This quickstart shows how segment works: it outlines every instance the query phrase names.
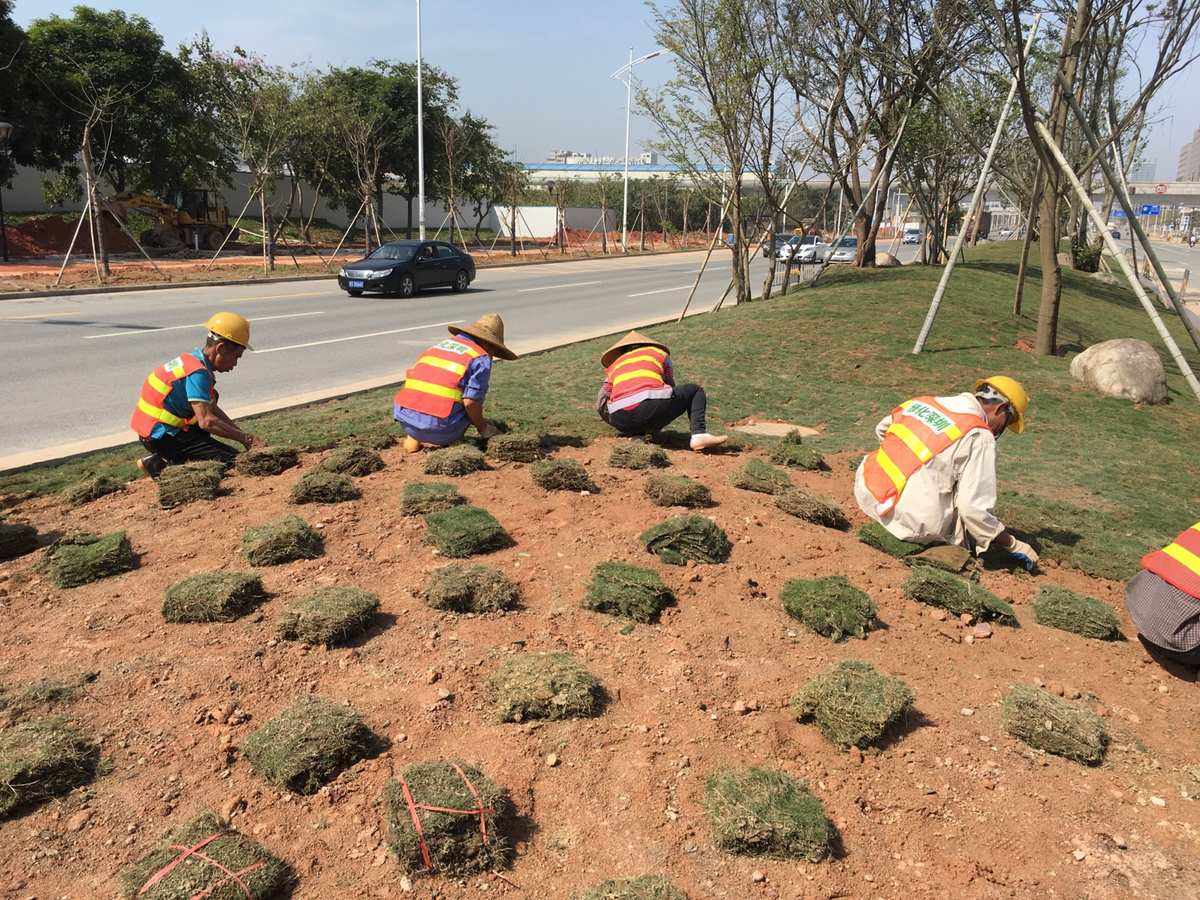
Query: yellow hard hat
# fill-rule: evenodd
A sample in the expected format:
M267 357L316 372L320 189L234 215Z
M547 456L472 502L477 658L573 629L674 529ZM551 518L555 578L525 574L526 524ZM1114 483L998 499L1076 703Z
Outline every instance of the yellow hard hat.
M233 312L219 312L212 315L204 325L211 334L240 345L249 350L253 350L249 343L250 333L250 324L246 318Z
M1005 375L996 375L980 379L975 383L974 390L977 391L986 384L1003 395L1008 401L1013 414L1010 425L1013 431L1019 434L1025 431L1026 422L1025 418L1029 402L1029 396L1022 384L1013 378Z

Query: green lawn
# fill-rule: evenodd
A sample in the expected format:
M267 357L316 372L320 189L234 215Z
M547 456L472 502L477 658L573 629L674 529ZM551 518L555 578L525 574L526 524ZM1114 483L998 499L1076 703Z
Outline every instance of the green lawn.
M754 414L823 426L827 434L816 443L828 451L869 449L874 422L900 401L914 395L966 390L978 374L1005 373L1021 378L1034 396L1030 428L1024 436L1006 436L1000 444L1001 514L1010 524L1035 536L1049 554L1098 576L1122 578L1134 573L1141 553L1161 545L1200 516L1200 410L1131 293L1067 271L1060 338L1069 351L1063 357L1039 358L1015 348L1018 337L1032 337L1034 318L1011 316L1016 244L1004 244L972 249L969 263L958 268L927 349L919 358L909 352L939 274L937 269L837 270L818 287L652 330L670 344L679 379L701 381L709 392L713 425ZM516 429L589 436L606 431L591 407L601 374L597 358L610 339L599 339L498 366L488 412ZM1142 409L1095 395L1074 384L1067 371L1071 356L1093 342L1115 337L1141 337L1155 345L1169 368L1171 403ZM316 448L389 422L391 388L260 417L253 428L274 442ZM54 492L92 470L133 476L131 448L0 476L0 492ZM1192 350L1181 325L1172 316L1168 322L1184 350ZM1035 315L1039 283L1028 285L1026 306ZM1192 351L1188 360L1200 369L1200 358ZM142 373L130 372L132 390Z

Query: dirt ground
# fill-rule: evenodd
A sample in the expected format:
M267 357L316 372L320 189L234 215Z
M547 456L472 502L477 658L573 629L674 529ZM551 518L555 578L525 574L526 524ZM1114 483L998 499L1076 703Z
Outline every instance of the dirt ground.
M148 481L74 510L46 498L7 511L46 530L127 528L141 559L138 570L73 590L57 590L33 570L40 552L0 566L0 599L5 623L0 681L9 685L88 671L99 676L67 711L100 741L109 770L86 788L0 826L0 897L112 897L116 871L148 850L161 832L208 806L294 865L298 897L565 897L607 877L667 873L693 898L934 897L1200 897L1200 803L1195 802L1200 686L1175 680L1150 662L1136 641L1102 644L1036 625L1029 603L1039 584L1057 583L1098 597L1123 612L1120 586L1056 567L1035 578L986 571L982 583L1016 605L1021 628L994 626L991 638L963 642L972 629L901 597L907 567L844 534L805 524L776 510L770 497L733 490L727 479L744 458L671 452L672 470L708 484L718 505L705 512L726 529L735 547L728 564L670 567L641 551L637 534L668 515L641 494L645 474L608 467L611 438L557 454L584 462L601 489L598 495L542 492L523 465L509 464L459 480L463 494L498 517L516 544L479 561L498 566L520 585L525 608L499 617L456 616L431 610L414 594L442 560L423 542L424 522L398 515L403 483L422 478L419 461L388 449L385 470L359 480L363 499L330 507L291 507L286 491L320 456L304 456L303 468L262 480L232 474L223 497L163 512ZM381 795L386 777L407 763L462 756L510 790L520 814L515 865L500 876L404 878L382 841ZM729 856L713 849L702 808L705 777L725 764L777 766L809 782L842 836L841 857L817 864ZM350 702L392 748L355 766L311 798L283 794L254 775L238 751L249 734L300 694L315 693ZM244 528L295 511L323 531L326 556L260 571L272 598L260 611L231 624L166 625L160 612L164 588L187 575L216 568L245 569L237 551ZM843 752L788 714L787 701L808 678L844 658L864 658L913 687L917 711L903 734L881 751ZM493 722L485 681L516 650L572 650L603 683L612 702L598 719L523 726ZM1113 736L1106 762L1096 769L1036 754L1002 731L998 699L1015 682L1044 682L1100 712ZM318 586L337 584L375 590L383 603L377 626L350 648L314 649L275 640L274 622L286 603ZM885 627L861 641L832 644L784 615L778 598L785 579L842 574L873 596ZM612 558L658 569L680 600L659 623L622 632L624 622L580 609L591 566ZM793 481L836 500L859 523L846 456L831 458L831 473L792 473ZM245 722L221 724L233 706L249 715Z

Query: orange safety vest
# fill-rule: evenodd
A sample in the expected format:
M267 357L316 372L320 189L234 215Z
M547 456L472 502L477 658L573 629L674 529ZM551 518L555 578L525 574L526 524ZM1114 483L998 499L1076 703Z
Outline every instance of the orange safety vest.
M878 450L864 460L864 482L877 502L877 511L882 517L893 509L910 477L944 450L975 429L989 429L986 420L975 414L955 413L945 408L932 397L919 397L903 403L892 412L892 421Z
M394 397L395 406L406 408L439 418L447 418L456 403L461 403L463 398L463 385L469 365L474 359L487 354L482 347L462 335L449 338L426 350L418 359L415 365L407 371L404 384Z
M641 346L628 351L617 358L606 370L606 379L612 386L609 403L615 403L623 398L645 390L666 387L665 372L667 352L656 346Z
M194 416L183 418L176 416L165 409L165 401L172 388L174 382L206 367L205 362L189 352L166 362L155 369L148 375L143 385L130 421L130 426L140 437L148 438L156 424L161 423L168 426L186 430L195 420Z
M1200 599L1200 522L1183 532L1170 544L1163 549L1146 554L1141 561L1143 568L1157 575L1165 581L1194 598Z

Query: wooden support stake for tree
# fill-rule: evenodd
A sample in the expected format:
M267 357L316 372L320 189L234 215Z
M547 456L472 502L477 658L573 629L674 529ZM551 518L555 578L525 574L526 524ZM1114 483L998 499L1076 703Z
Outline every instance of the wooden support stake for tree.
M720 232L714 229L705 257L699 270L688 297L676 321L682 321L688 310L705 271L707 265L711 257ZM731 200L726 202L725 206L722 210L721 216L722 222L729 203Z
M363 210L366 204L365 198L358 210L351 219L343 235L332 254L331 261L336 261L336 257L357 221Z
M131 232L123 221L117 216L108 207L106 202L103 201L105 206L105 211L109 213L117 223L122 232L134 243L137 248L152 266L157 273L169 281L169 276L162 272L162 271L137 239Z
M53 286L57 287L60 283L74 248L83 223L88 214L91 203L91 198L89 195L84 208L81 212L71 241Z
M1027 215L1017 276L1017 281L1014 291L1013 315L1020 315L1022 311L1023 294L1028 264L1028 258L1034 230L1033 225L1038 213L1041 196L1043 171L1040 159L1035 172L1029 208Z
M253 191L251 192L241 212L230 229L216 252L205 268L205 272L209 270L215 262L231 238L235 231L238 231L241 221L254 197Z

